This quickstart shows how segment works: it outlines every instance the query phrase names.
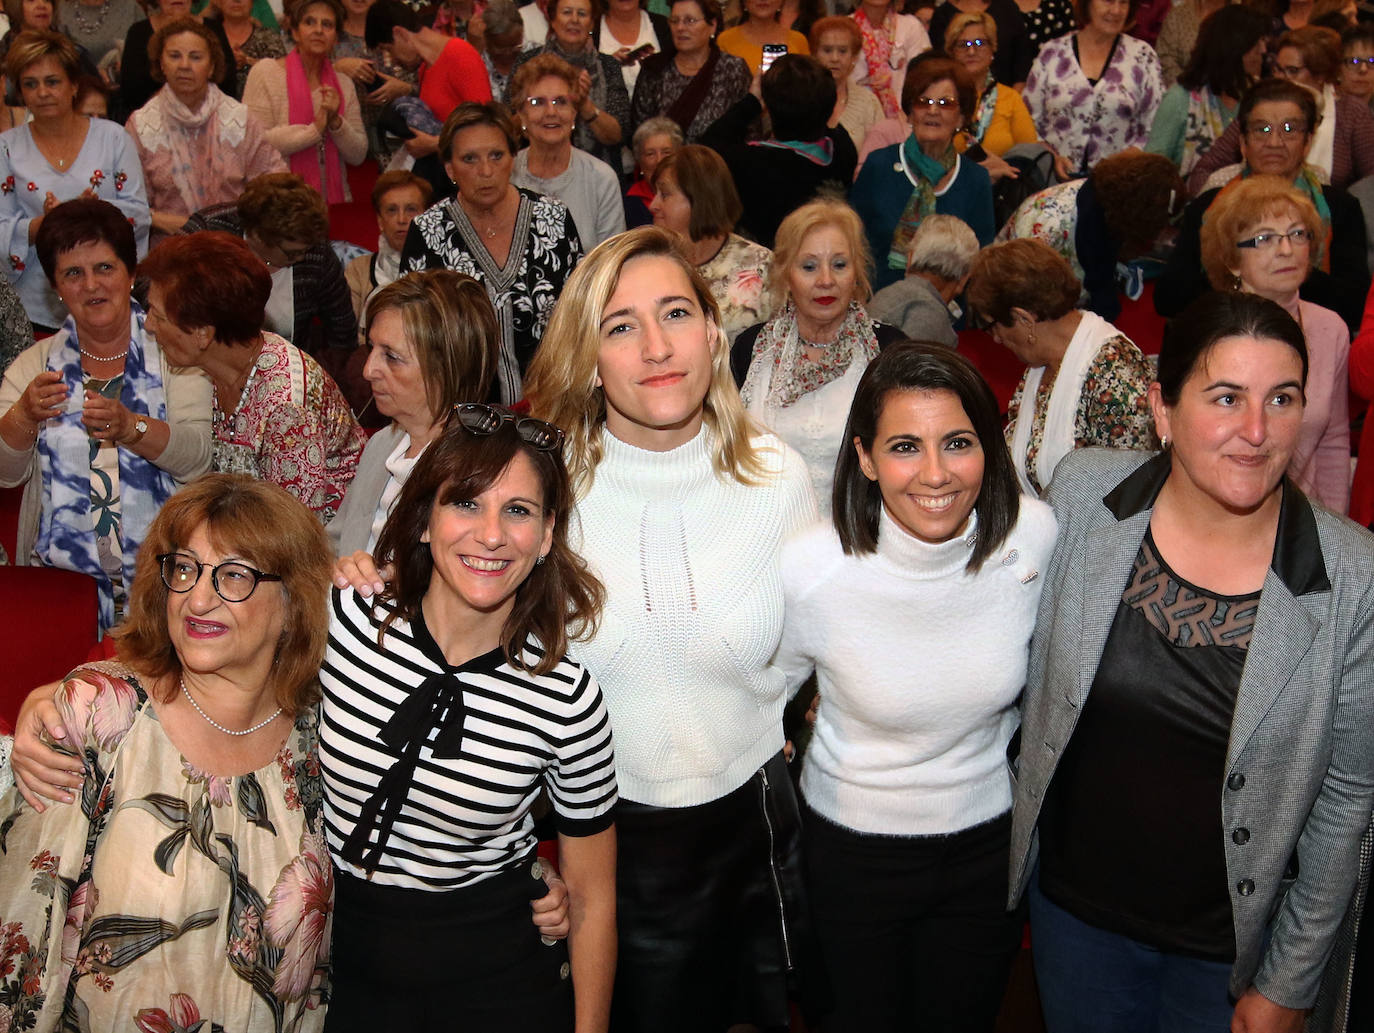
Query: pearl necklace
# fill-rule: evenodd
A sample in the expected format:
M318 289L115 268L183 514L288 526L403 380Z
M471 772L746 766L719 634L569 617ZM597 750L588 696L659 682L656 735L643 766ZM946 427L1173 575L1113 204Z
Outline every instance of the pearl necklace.
M257 731L269 724L282 714L283 710L280 706L268 717L256 724L246 729L239 731L232 730L218 723L205 712L190 694L185 685L184 679L180 679L180 687L183 694L200 716L215 729L225 734L233 736L245 736Z
M124 359L128 354L129 349L115 355L109 356L100 356L89 352L82 348L78 344L78 350L81 355L94 361L114 361Z

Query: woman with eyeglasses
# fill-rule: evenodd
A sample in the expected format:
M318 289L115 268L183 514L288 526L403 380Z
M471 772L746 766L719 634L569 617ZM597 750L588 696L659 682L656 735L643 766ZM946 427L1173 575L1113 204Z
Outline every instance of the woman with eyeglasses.
M1365 22L1344 30L1341 35L1343 56L1337 87L1341 94L1364 103L1374 111L1374 27Z
M1287 474L1304 493L1341 515L1349 507L1351 483L1348 360L1351 336L1338 314L1299 298L1298 290L1319 257L1324 240L1322 222L1308 197L1277 177L1254 176L1221 193L1210 210L1202 232L1202 258L1209 280L1215 290L1241 290L1273 300L1296 319L1307 344L1308 367L1302 423Z
M687 143L698 143L707 129L750 90L751 75L748 65L740 58L723 52L716 46L715 36L722 24L721 8L716 0L674 0L668 17L676 52L653 55L643 62L632 102L632 124L637 127L650 117L666 116L682 127Z
M902 278L905 272L910 239L923 218L935 212L956 216L968 224L985 247L995 235L990 177L982 167L958 154L954 134L974 116L976 89L964 67L949 58L932 58L919 62L907 77L901 96L912 129L905 141L870 153L849 193L850 204L861 217L876 266L873 288L879 289Z
M1317 120L1308 122L1310 140L1303 160L1315 170L1321 181L1342 190L1374 172L1374 117L1364 102L1335 91L1341 68L1341 45L1339 36L1330 29L1313 26L1287 33L1278 40L1273 75L1306 87L1318 95ZM1188 176L1189 190L1196 195L1229 182L1237 173L1236 165L1247 155L1242 145L1243 126L1233 124L1196 164Z
M958 139L957 146L985 169L994 182L1017 173L1001 156L1015 145L1037 142L1038 136L1034 122L1019 93L994 77L993 64L998 47L997 24L988 12L959 13L949 22L944 41L945 52L966 70L975 85L977 100L974 115Z
M1130 147L1144 147L1163 91L1158 57L1148 44L1127 34L1138 0L1077 0L1079 28L1045 44L1033 62L1022 95L1041 136L1058 156L1055 168L1061 178L1086 174L1097 161Z
M61 806L25 805L18 786L0 802L6 825L6 854L0 865L0 899L9 932L8 1008L28 1029L194 1029L319 1031L328 994L329 928L334 878L326 845L318 768L317 673L325 650L331 556L321 523L284 490L244 476L211 474L170 497L147 531L130 588L127 618L116 634L117 659L85 665L41 692L51 733L70 752L55 755L65 767Z
M1235 122L1245 130L1240 138L1243 161L1227 190L1252 175L1275 175L1292 184L1309 198L1321 219L1323 245L1317 252L1317 263L1299 288L1303 299L1338 313L1352 331L1358 330L1369 285L1364 217L1359 203L1344 191L1323 183L1318 173L1305 163L1318 113L1317 99L1310 89L1289 81L1268 79L1253 86L1243 98ZM1179 225L1175 249L1155 283L1154 302L1159 315L1173 317L1206 290L1200 231L1222 189L1213 188L1197 196L1186 208Z
M414 218L402 252L401 267L405 272L444 267L468 274L484 286L495 310L500 330L493 394L507 405L523 398L522 375L542 339L556 300L583 251L569 211L560 201L516 187L511 180L520 135L513 120L502 105L461 103L447 118L438 140L446 171L456 185L457 195Z
M138 269L148 284L148 325L174 367L201 369L213 385L213 471L248 474L284 487L327 524L334 516L353 477L367 439L336 384L314 359L275 333L262 329L273 282L267 269L240 237L224 232L208 231L172 237L157 246Z
M570 213L584 250L590 250L604 239L625 229L624 209L621 198L618 174L606 162L574 147L573 134L579 90L577 69L556 56L547 53L518 66L510 83L511 107L529 145L515 155L510 181L517 187L561 201Z

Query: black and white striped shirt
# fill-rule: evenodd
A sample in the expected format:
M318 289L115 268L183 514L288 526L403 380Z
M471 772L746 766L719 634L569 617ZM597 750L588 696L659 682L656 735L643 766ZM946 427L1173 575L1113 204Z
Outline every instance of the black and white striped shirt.
M499 649L454 668L446 663L421 619L412 625L396 619L379 648L378 630L387 613L349 590L333 592L328 649L320 677L324 691L319 749L325 790L325 815L330 851L339 867L365 878L367 872L343 860L343 847L363 808L399 756L380 737L400 705L430 677L449 671L460 683L461 746L455 759L435 758L432 747L442 727L454 717L444 704L429 722L415 773L371 879L376 884L441 891L476 882L521 860L536 846L530 809L541 785L547 785L560 834L586 836L608 828L617 795L609 720L598 684L587 670L565 658L547 675L536 676L508 665Z

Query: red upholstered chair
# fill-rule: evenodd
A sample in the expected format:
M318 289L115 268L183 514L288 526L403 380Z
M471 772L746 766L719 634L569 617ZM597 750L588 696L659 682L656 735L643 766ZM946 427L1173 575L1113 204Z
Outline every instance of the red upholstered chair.
M0 669L0 720L12 727L20 703L33 687L60 678L87 659L97 642L97 590L95 580L84 574L44 567L0 566Z

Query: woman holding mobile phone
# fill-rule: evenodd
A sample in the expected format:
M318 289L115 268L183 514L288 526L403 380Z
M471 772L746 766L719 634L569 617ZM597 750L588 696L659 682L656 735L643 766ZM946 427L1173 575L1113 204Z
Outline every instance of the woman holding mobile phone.
M721 34L718 43L721 50L739 57L747 63L752 74L757 75L765 71L777 57L787 53L810 55L809 41L801 33L784 28L779 19L781 0L746 0L745 6L746 14L739 24Z

